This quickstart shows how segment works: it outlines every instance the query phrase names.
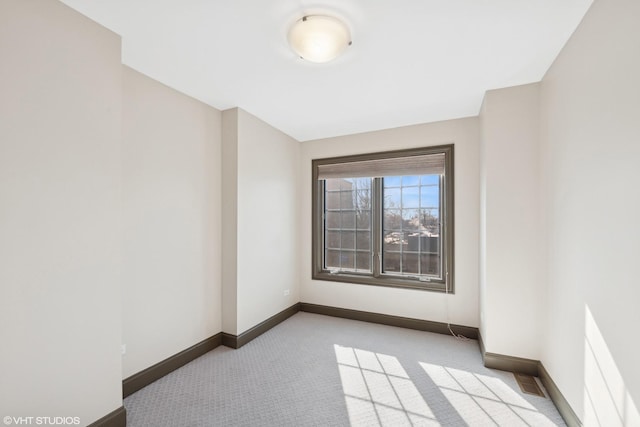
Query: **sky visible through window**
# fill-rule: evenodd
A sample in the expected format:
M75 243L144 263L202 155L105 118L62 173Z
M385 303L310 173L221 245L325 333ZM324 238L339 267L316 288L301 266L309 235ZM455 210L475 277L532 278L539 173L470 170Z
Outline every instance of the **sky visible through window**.
M405 176L385 177L383 182L385 190L384 193L385 208L401 208L407 211L403 212L403 219L410 219L409 215L415 212L408 210L414 208L430 209L433 216L438 217L439 213L439 185L440 179L439 175L425 175L423 176Z

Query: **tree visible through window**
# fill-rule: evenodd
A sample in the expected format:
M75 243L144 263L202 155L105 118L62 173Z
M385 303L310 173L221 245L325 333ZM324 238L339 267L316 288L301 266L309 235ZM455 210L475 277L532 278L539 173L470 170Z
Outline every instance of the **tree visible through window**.
M316 160L313 161L314 181L313 201L314 207L313 277L317 279L438 290L453 291L453 145L429 148Z

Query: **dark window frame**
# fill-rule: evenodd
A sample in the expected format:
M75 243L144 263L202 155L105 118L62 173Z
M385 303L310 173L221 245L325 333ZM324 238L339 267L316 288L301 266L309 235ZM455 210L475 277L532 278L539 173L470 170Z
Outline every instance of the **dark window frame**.
M454 293L454 227L455 223L454 208L454 144L362 154L312 160L312 279L317 280L424 290L440 292ZM323 214L324 180L318 180L318 166L323 165L426 155L445 154L445 172L441 180L443 189L441 193L442 219L444 223L442 229L442 269L442 280L433 280L427 281L414 278L381 273L382 235L382 224L373 224L372 240L373 248L372 273L361 273L340 271L332 273L323 268L323 255L324 251L323 238ZM375 193L372 209L382 216L381 180L375 178L371 193Z

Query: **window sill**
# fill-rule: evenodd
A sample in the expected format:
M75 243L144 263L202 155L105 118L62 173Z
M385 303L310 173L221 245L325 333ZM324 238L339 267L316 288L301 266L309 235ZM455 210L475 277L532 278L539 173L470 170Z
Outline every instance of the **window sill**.
M393 277L387 276L378 278L365 275L342 273L332 273L321 271L323 272L314 272L311 279L317 280L367 285L389 287L405 289L410 289L446 293L445 282L435 280L427 282L414 279L405 279L398 277ZM448 294L454 294L454 290L449 290Z

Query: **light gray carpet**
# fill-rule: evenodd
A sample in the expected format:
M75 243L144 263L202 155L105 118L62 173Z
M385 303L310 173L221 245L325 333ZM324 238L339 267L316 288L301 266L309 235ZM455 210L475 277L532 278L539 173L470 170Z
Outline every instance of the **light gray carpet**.
M483 367L477 341L463 341L450 336L417 331L300 312L238 350L221 346L150 385L125 399L128 426L401 426L546 426L565 425L550 399L521 393L512 374Z

